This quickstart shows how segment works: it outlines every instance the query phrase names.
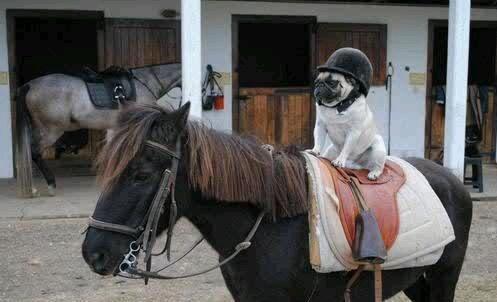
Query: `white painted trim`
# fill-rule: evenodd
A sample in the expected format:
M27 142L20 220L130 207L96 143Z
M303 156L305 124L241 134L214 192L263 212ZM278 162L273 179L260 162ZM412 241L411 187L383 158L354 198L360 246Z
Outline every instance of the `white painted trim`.
M201 40L201 0L181 0L181 23L182 63L182 84L183 102L191 102L190 116L198 118L202 117L202 103L201 99L202 79L202 64L201 59L202 55Z
M465 129L466 125L467 80L468 74L469 46L470 21L471 11L471 0L450 0L449 15L447 77L446 109L444 151L444 165L452 171L456 176L462 180L464 176Z

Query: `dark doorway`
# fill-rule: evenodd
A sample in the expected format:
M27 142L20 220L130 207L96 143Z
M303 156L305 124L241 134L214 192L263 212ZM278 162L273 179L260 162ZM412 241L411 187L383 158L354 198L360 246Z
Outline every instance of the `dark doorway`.
M468 71L468 85L474 84L479 85L491 85L495 84L496 70L495 66L496 62L496 46L497 34L496 29L490 28L472 28L470 32L470 45ZM433 85L442 85L446 84L447 66L448 27L436 27L434 31L433 74L432 81Z
M83 66L87 66L95 70L98 70L97 25L94 20L83 20L45 17L21 17L16 19L16 26L15 31L17 78L19 86L35 78L52 73L74 73L80 71Z
M310 50L309 46L310 40L308 25L304 24L272 23L239 23L239 35L241 38L238 45L239 53L239 72L240 76L239 81L241 87L273 87L286 86L290 87L299 86L309 86L310 59Z
M55 73L75 74L81 71L83 67L88 67L98 71L102 64L99 50L103 45L99 41L99 31L103 33L103 13L91 11L61 11L39 10L7 10L9 50L9 64L15 76L12 80L11 88L13 92L18 87L40 76ZM90 131L85 129L67 132L57 141L54 147L43 154L46 159L63 159L59 161L51 161L50 166L55 169L56 174L66 174L74 175L91 173L92 144L90 140Z
M277 145L283 145L294 144L308 147L312 145L312 131L314 115L313 104L311 96L312 71L315 65L315 37L316 19L312 17L272 16L233 16L233 41L233 127L237 132L254 135L266 143Z
M497 22L475 21L471 23L468 71L468 90L466 128L466 139L467 143L466 156L481 156L488 160L495 158L495 148L496 138L495 121L497 117L496 79L497 73L496 54L497 44ZM426 103L427 109L425 147L425 157L435 160L443 160L445 117L445 100L447 69L448 26L446 21L433 20L429 24L428 74ZM474 144L468 145L468 141L479 141ZM469 137L472 132L473 139Z

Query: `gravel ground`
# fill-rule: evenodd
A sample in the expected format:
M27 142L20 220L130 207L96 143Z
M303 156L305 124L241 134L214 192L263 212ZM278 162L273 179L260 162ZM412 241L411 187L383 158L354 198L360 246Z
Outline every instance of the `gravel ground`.
M80 233L87 221L83 219L52 219L48 220L14 221L0 221L0 241L3 245L2 256L4 263L4 273L0 275L0 301L179 301L207 301L211 302L232 301L218 270L203 276L179 281L152 281L146 288L141 281L117 278L101 277L91 272L82 259L80 248L83 237ZM496 301L497 293L497 263L495 259L497 247L497 202L476 202L470 245L461 280L458 288L456 301ZM216 262L217 256L204 242L202 247L193 254L177 268L176 272L192 271ZM188 247L199 235L192 226L182 221L176 231L176 240L173 244L177 253ZM400 295L390 301L409 301Z

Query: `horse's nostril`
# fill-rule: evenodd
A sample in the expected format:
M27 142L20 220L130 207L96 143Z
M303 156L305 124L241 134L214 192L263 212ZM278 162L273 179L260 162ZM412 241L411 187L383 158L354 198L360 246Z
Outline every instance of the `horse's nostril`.
M94 270L98 273L103 273L106 271L105 267L107 263L108 258L104 253L98 252L94 252L96 253L92 253L89 257L89 263Z

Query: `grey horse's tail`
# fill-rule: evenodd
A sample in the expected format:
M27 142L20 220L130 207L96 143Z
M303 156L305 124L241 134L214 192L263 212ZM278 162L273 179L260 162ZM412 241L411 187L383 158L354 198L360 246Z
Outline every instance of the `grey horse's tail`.
M32 136L31 117L26 104L26 96L30 88L29 84L25 84L18 89L16 97L16 149L15 156L16 160L17 192L18 196L23 197L33 197L32 186L32 161L31 146Z

